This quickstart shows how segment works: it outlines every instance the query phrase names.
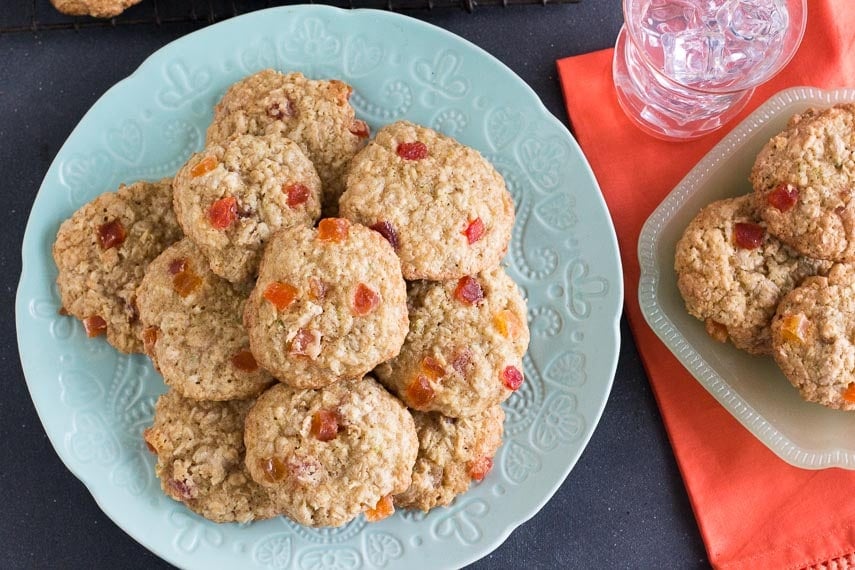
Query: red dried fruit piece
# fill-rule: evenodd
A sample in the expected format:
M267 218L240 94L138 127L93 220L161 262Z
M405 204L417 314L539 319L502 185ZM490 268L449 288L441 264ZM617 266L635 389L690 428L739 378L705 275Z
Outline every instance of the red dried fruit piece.
M236 198L232 196L228 196L213 202L207 211L207 218L212 227L219 230L228 229L237 217L237 202Z
M416 409L424 409L435 397L435 392L428 378L423 375L418 375L409 385L406 389L406 399L409 405Z
M368 522L376 522L384 519L390 516L394 513L394 503L391 495L386 495L379 500L373 509L365 509L365 517Z
M119 247L126 240L126 231L120 220L117 219L100 225L97 230L98 240L102 250L107 250L114 247Z
M295 287L289 284L280 282L273 282L266 287L263 293L263 297L275 306L278 311L288 309L297 297L298 291Z
M437 380L445 375L445 369L436 359L430 356L424 356L420 364L420 367L425 376L432 380Z
M202 278L188 266L183 270L173 276L173 288L180 297L185 298L195 291L202 283Z
M727 341L729 333L725 325L712 319L707 319L705 322L705 329L708 335L717 341L723 343Z
M355 292L353 299L352 312L357 316L363 316L367 315L376 309L380 303L380 295L374 291L363 283L359 283Z
M476 218L469 223L467 227L462 233L467 239L469 246L480 240L485 235L485 228L481 218Z
M370 226L371 229L381 234L391 245L396 252L398 251L400 245L397 233L389 221L380 221Z
M258 370L258 365L251 351L247 349L243 349L234 355L231 360L232 365L237 369L243 372L254 372Z
M739 222L734 225L734 234L733 239L737 246L746 249L757 249L763 242L766 231L762 226L753 223Z
M192 167L190 173L193 178L201 176L211 171L216 167L218 163L216 158L212 156L207 156Z
M349 232L349 220L342 218L326 218L319 221L317 238L322 241L334 243L342 242L347 239Z
M313 276L309 278L309 288L308 295L311 300L319 302L325 299L328 289L328 285L322 280Z
M781 334L784 340L801 344L804 343L808 333L810 322L804 314L799 313L797 314L790 314L783 317L781 325Z
M283 186L283 192L285 192L287 196L287 205L293 209L307 202L310 195L310 189L306 186L300 183L296 183L287 186Z
M178 500L187 500L192 499L194 495L193 491L194 487L186 482L170 478L168 481L168 485L172 492L171 495Z
M459 279L454 294L456 299L463 303L471 305L475 305L484 299L484 295L483 290L479 282L471 276L465 276Z
M292 101L286 98L283 102L273 102L268 106L267 111L268 116L275 119L280 119L292 117L296 114L296 110Z
M70 314L66 308L62 306L58 309L57 313L61 316L67 316Z
M354 135L360 138L368 138L370 135L370 130L367 124L363 121L358 119L354 119L349 128L349 131Z
M142 332L142 338L145 353L150 355L154 353L154 349L159 336L159 331L158 327L146 327Z
M187 260L183 258L178 258L171 261L168 267L168 271L171 275L175 275L184 271L187 267Z
M855 403L855 382L849 384L845 390L841 394L843 399L847 402L851 403Z
M504 309L495 314L493 321L495 327L501 335L511 340L515 340L522 334L523 324L517 314L510 310Z
M294 480L298 483L304 485L316 485L323 476L325 470L323 466L315 457L309 456L297 456L293 455L288 458L287 466Z
M285 464L277 457L270 457L268 458L263 458L258 460L258 468L261 470L264 480L270 483L275 483L282 480L287 474L288 470Z
M783 212L787 212L798 202L799 194L799 189L792 185L781 183L768 194L767 199L768 204Z
M320 353L321 349L321 334L316 330L300 328L297 332L290 345L289 354L293 356L305 356L312 360L316 359Z
M107 322L101 317L96 315L85 318L83 321L84 328L88 338L93 338L106 333L107 329Z
M472 363L472 354L468 347L455 352L451 360L451 364L453 369L460 374L465 376L468 369Z
M500 373L500 378L504 386L511 390L517 390L522 385L524 378L520 370L513 366L508 366Z
M312 415L310 431L310 435L322 442L327 442L336 438L339 429L338 420L338 416L334 411L328 410L319 410Z
M467 466L467 470L470 477L471 478L476 481L482 481L492 468L493 464L493 458L485 456L469 462Z
M429 154L427 146L423 143L419 141L413 142L403 142L398 144L396 148L396 154L400 157L406 160L420 160L426 158Z

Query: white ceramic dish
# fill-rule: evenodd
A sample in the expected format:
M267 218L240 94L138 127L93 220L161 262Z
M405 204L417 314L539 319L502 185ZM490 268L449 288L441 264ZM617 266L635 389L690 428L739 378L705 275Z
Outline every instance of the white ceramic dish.
M855 413L832 410L802 400L777 367L771 357L754 357L735 349L731 344L719 344L708 336L702 323L688 314L676 285L676 276L673 269L675 246L686 226L703 206L715 200L751 192L748 176L756 155L765 143L785 126L791 116L810 107L827 107L837 103L855 101L855 89L826 91L805 87L796 87L778 93L757 109L707 154L672 191L647 220L642 230L638 246L641 275L638 294L642 311L649 325L690 372L737 420L781 458L795 466L808 469L835 467L855 470Z

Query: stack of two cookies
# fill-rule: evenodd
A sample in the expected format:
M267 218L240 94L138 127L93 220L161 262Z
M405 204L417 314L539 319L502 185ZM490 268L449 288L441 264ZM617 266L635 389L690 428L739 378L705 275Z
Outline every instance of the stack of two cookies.
M805 400L836 409L855 410L855 265L855 145L855 106L846 104L823 110L812 109L791 118L785 130L771 139L757 156L750 178L754 190L753 194L716 202L703 209L689 226L677 246L675 264L679 288L690 314L706 322L707 331L721 342L730 339L735 346L754 354L771 354L782 371Z

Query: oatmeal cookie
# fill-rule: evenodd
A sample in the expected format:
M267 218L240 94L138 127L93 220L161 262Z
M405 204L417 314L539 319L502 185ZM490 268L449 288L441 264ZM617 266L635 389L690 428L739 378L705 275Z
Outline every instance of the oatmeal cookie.
M719 341L730 340L735 346L752 354L771 354L770 324L779 300L807 276L827 272L833 263L803 257L769 233L765 222L759 221L752 194L713 202L701 210L688 226L676 247L675 262L677 284L690 314L705 322L708 333Z
M51 0L51 2L58 11L67 15L78 16L90 16L98 18L111 18L119 15L126 9L139 3L142 0Z
M250 289L249 285L234 285L211 273L200 250L186 237L166 250L150 264L137 292L140 321L144 326L142 336L146 352L162 375L166 384L185 397L200 400L221 400L242 399L257 395L274 381L269 373L259 367L250 351L248 337L242 325L243 308Z
M207 132L207 143L222 141L235 134L247 133L257 135L274 133L283 135L298 143L314 164L323 184L323 211L325 216L335 215L338 208L338 199L344 188L344 174L351 159L367 142L369 130L365 122L355 118L355 113L348 101L353 87L339 80L311 80L298 73L284 74L272 69L267 69L247 77L231 86L215 108L213 121Z
M772 325L773 356L782 371L806 401L818 403L829 408L855 410L855 266L848 264L836 264L827 275L810 277L784 297L778 306Z
M144 432L145 441L150 450L157 455L156 474L166 495L185 504L193 511L214 522L245 522L278 516L267 490L253 481L246 469L244 462L245 449L243 439L245 417L254 400L236 400L225 402L197 401L184 398L172 390L157 400L153 425Z
M300 390L280 384L270 389L260 397L247 416L245 434L247 468L253 479L270 491L276 508L298 523L310 526L341 526L365 511L370 520L389 513L389 496L402 492L409 486L418 448L418 440L412 416L401 403L389 394L370 376L331 385L319 390Z
M472 481L481 481L492 467L494 455L502 443L504 412L500 406L492 406L480 414L466 418L453 419L436 413L412 412L419 440L419 451L413 471L411 486L404 492L394 497L395 505L405 508L414 508L427 511L437 506L448 506L456 496L467 491Z
M403 273L406 279L448 280L474 274L497 265L507 250L514 221L513 201L500 174L476 151L430 129L405 122L398 122L381 129L374 140L353 159L347 179L346 190L340 201L340 214L379 231L393 244L401 259Z
M259 363L282 382L298 388L317 388L342 379L360 377L377 365L398 353L406 335L408 326L406 286L400 271L400 264L391 247L378 233L340 218L324 218L316 229L299 226L285 229L275 234L265 250L256 285L246 305L244 323L249 335L252 351Z
M52 251L59 273L57 279L63 310L83 321L88 336L106 333L107 341L119 350L126 353L144 351L139 336L141 331L136 300L136 289L142 279L147 265L168 246L182 237L173 212L170 179L157 182L138 182L101 195L82 207L60 226Z
M397 357L378 366L374 372L382 383L412 408L423 411L437 411L449 417L463 417L475 415L505 400L523 381L522 358L527 348L530 336L527 324L525 302L510 277L499 267L479 274L445 282L414 282L409 285L410 325L405 343Z
M196 243L207 258L214 273L233 282L247 281L253 278L257 270L264 244L277 229L297 224L312 225L320 213L320 181L312 164L296 144L285 138L273 135L266 136L240 135L222 142L208 145L203 151L192 156L176 176L173 184L175 213L186 235Z
M842 104L822 111L811 110L792 119L785 130L771 139L757 156L750 178L756 194L760 217L767 222L769 231L802 254L816 258L837 261L855 261L855 154L855 104Z

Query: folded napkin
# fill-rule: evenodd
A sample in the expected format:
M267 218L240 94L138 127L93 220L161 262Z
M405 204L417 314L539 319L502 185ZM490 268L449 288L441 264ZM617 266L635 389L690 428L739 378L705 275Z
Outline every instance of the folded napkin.
M558 68L569 117L576 136L597 177L616 226L625 278L626 306L630 324L661 412L712 564L718 568L799 568L825 564L828 569L853 567L855 548L855 472L836 469L811 471L795 468L782 461L749 433L691 377L645 323L637 299L639 267L636 251L638 238L645 219L695 164L734 126L770 96L784 88L800 85L833 88L855 86L855 3L851 0L810 0L806 34L796 57L776 78L759 88L740 117L724 129L693 142L667 143L648 136L631 124L617 104L611 73L612 49L559 60Z

